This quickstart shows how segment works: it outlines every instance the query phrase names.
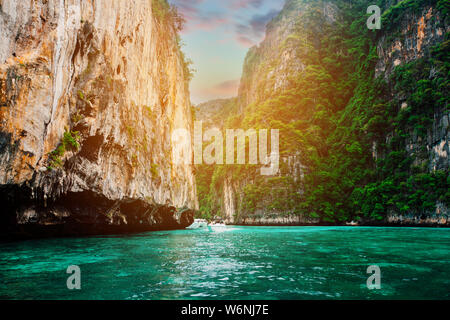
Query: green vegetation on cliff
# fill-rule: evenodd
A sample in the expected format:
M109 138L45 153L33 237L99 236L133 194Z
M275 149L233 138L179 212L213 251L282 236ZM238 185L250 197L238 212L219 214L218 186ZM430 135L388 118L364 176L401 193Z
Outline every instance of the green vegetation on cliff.
M60 144L54 151L49 154L49 164L48 169L52 170L56 168L63 168L63 158L65 154L68 150L78 151L80 147L79 141L81 140L80 132L76 131L77 132L67 130L64 134L62 140Z
M307 1L310 5L297 26L297 31L287 39L297 50L306 68L297 74L292 74L291 84L284 92L261 99L246 107L243 113L232 115L226 122L225 128L280 128L280 151L283 159L298 158L305 168L304 179L294 179L286 162L281 163L280 176L269 178L260 176L255 166L234 166L210 168L198 177L202 213L218 213L223 211L221 200L225 176L232 176L235 184L242 185L237 215L241 217L261 212L317 218L324 222L337 223L363 218L374 221L384 219L389 212L419 215L435 211L437 201L449 206L450 200L448 171L430 170L427 150L407 152L407 143L427 138L432 128L434 113L448 111L449 38L431 49L424 57L396 67L393 73L374 77L378 59L377 44L383 32L399 33L401 18L412 8L416 12L428 5L436 5L443 18L448 7L448 1L418 0L403 1L388 9L383 16L384 30L377 31L367 30L367 1L334 1L341 14L334 24L327 23L322 11L323 1ZM252 50L246 62L257 60ZM377 1L380 7L386 8L386 1Z

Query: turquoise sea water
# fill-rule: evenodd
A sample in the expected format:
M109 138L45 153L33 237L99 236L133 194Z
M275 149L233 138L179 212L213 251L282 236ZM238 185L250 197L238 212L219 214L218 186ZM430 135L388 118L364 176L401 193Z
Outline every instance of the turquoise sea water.
M450 299L450 229L399 228L304 227L228 227L221 231L212 232L208 230L157 232L126 236L102 236L86 238L78 238L35 240L12 243L0 243L0 299L356 299ZM366 281L369 276L366 272L369 265L378 265L382 271L381 290L367 290ZM78 265L81 269L81 290L68 291L66 268L71 265Z

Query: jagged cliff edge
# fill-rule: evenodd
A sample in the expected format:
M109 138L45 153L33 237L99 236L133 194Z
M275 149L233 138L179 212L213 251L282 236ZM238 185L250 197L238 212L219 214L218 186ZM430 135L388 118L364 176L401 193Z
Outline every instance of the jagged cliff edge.
M188 83L183 57L179 49L176 24L169 18L170 12L154 12L156 3L149 0L122 1L118 0L67 1L59 0L22 1L4 0L0 2L0 116L0 201L1 205L0 226L2 234L45 235L89 234L183 228L192 223L194 211L197 207L196 188L192 166L172 163L171 132L178 128L192 129Z

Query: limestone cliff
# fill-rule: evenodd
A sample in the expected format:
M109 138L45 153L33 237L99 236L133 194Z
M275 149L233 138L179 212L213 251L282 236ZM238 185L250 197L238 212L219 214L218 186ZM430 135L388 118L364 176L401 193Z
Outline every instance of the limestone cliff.
M258 45L250 48L244 61L243 72L240 84L238 98L242 110L249 105L280 93L292 84L292 80L297 74L303 72L306 66L303 57L311 49L306 46L308 42L306 35L299 36L295 34L303 17L311 8L311 4L307 2L299 0L288 0L283 9L278 16L273 19L267 26L265 39ZM323 16L326 23L332 23L336 21L337 7L331 2L324 1L321 7L319 14ZM315 28L321 28L318 24ZM300 46L302 47L300 51L298 50Z
M394 86L391 76L395 68L409 63L421 58L429 56L431 48L436 45L445 41L445 34L450 31L450 25L445 23L445 19L435 6L428 5L423 7L418 11L408 10L406 14L403 14L395 29L383 33L378 41L377 50L379 58L376 68L376 76L385 78L387 82ZM434 110L432 129L427 134L426 142L416 135L412 134L412 139L408 141L406 150L410 154L419 154L420 148L426 148L427 152L418 159L416 163L427 161L428 170L448 170L450 166L449 149L449 112L446 107ZM400 103L399 108L404 109L408 108L407 98L403 92L396 92L394 89L392 93ZM436 76L436 70L434 67L429 74L429 78L432 79ZM388 135L388 140L392 135Z
M244 114L262 102L293 87L293 78L301 75L308 66L307 59L309 51L320 49L319 31L316 38L307 38L306 33L298 32L298 27L321 30L324 25L331 25L347 17L333 2L292 0L287 2L282 12L268 26L265 40L258 46L249 50L245 61L238 99L240 113ZM438 8L436 1L411 1L383 1L383 28L376 33L377 53L378 57L373 69L375 76L384 79L389 89L385 98L391 104L396 106L396 113L409 107L407 101L412 95L396 88L397 82L392 78L395 68L423 58L429 58L433 47L446 41L446 34L449 30L448 20ZM448 173L450 161L449 154L449 117L448 106L444 102L441 107L435 108L433 114L427 118L430 124L423 136L417 135L417 128L406 126L402 127L402 136L407 140L405 148L408 158L415 159L408 170L413 171L419 166L425 173L432 173L438 170ZM250 214L246 213L241 209L245 204L243 199L245 186L253 184L254 180L242 179L227 173L223 179L220 209L229 223L258 224L310 224L319 223L320 219L296 214L274 209L258 209ZM450 213L446 205L441 201L437 201L434 208L424 212L411 210L401 213L390 210L382 223L389 224L432 225L450 225ZM303 181L308 170L300 152L283 157L279 177L292 177L295 183L290 183L294 194L303 194ZM378 147L379 142L373 141L373 162L383 159L392 149ZM302 16L309 11L311 3L315 3L313 23L306 24ZM385 130L383 145L388 145L398 133ZM432 66L426 79L438 79L438 66ZM267 198L273 200L274 194L268 194L258 201L264 204ZM365 20L359 20L360 28L365 28ZM365 223L372 223L369 218ZM258 208L268 207L263 205Z
M382 32L377 43L377 51L379 58L375 71L376 77L383 77L390 87L390 97L396 105L397 110L409 113L411 94L398 89L392 76L397 68L404 67L421 59L425 61L431 60L431 68L425 71L425 79L420 81L434 81L440 77L440 66L430 58L434 47L438 45L448 43L446 36L450 30L448 18L439 8L435 1L430 1L415 9L408 5L412 1L397 1L391 4L390 11L392 15L399 17L395 24ZM404 148L407 155L415 160L410 167L421 167L427 172L434 172L438 170L449 173L450 165L450 114L447 103L434 106L432 113L428 115L429 125L424 134L420 135L414 127L410 125L405 126L404 130L408 133ZM389 223L402 224L450 225L450 209L440 200L436 205L435 209L425 213L412 211L402 215L397 212L390 212L387 219ZM381 151L375 143L374 148L374 159L385 157L388 150ZM396 132L386 132L385 140L387 145L396 136ZM427 104L435 104L434 101L427 100ZM432 100L439 99L432 96Z
M299 0L288 0L280 14L267 25L265 39L258 45L251 48L245 58L237 102L241 113L245 114L251 104L258 103L282 93L288 88L294 85L293 79L303 72L307 66L304 58L312 48L308 44L315 39L309 39L306 35L299 35L298 30L304 16L311 13L311 3ZM242 209L243 197L243 190L246 185L256 183L253 179L242 180L233 178L232 174L227 173L224 178L220 207L227 223L235 223L253 225L307 225L320 223L319 219L301 215L292 216L281 210L258 209L251 215L245 214ZM304 165L302 164L300 152L295 152L288 155L282 156L280 160L282 169L279 173L280 176L292 176L296 183L294 192L302 193L302 181L304 177ZM331 2L323 1L317 14L323 17L323 22L327 24L334 24L339 9ZM261 203L270 202L274 198L269 194L264 199L260 199ZM315 28L321 28L318 24Z
M0 216L3 232L36 232L46 226L58 234L115 232L184 227L191 223L197 203L193 167L176 164L172 161L171 132L177 128L193 129L186 67L178 43L176 17L163 1L139 0L130 1L112 0L46 0L28 1L2 0L0 4L0 131L0 183L2 212Z

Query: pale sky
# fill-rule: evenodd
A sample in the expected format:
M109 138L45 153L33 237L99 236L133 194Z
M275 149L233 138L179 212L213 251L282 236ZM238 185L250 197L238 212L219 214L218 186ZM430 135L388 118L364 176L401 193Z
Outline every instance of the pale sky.
M181 34L184 44L183 50L187 57L194 61L194 67L197 71L191 83L191 100L195 104L218 98L227 98L236 96L245 56L249 48L263 40L265 33L265 26L282 8L285 0L169 0L170 3L176 5L187 21L185 28Z

